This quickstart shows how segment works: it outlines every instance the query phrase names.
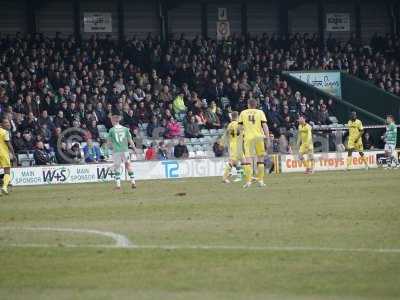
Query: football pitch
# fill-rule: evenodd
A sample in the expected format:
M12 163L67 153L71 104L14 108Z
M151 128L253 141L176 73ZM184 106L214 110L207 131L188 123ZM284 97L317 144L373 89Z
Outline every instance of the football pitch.
M114 192L112 183L26 187L14 188L11 194L0 198L0 299L223 299L295 299L400 299L400 171L371 170L363 171L317 173L310 176L301 174L273 175L266 178L267 188L252 187L244 191L240 183L222 184L219 178L197 178L181 180L143 181L138 183L138 189L132 191L126 183L122 192Z

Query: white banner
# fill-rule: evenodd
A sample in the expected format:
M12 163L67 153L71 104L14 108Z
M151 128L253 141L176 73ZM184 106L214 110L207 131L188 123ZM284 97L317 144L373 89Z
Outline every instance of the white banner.
M340 72L291 72L288 74L302 81L319 89L337 97L341 98L341 77Z
M112 32L112 17L111 13L89 12L85 12L84 15L84 21L83 19L84 27L84 32L91 33L101 32L110 33Z
M223 40L227 39L230 35L230 25L229 21L218 21L217 24L217 40Z
M112 163L105 163L103 164L69 165L59 166L44 166L30 167L12 168L11 175L12 179L11 182L13 186L32 185L57 184L72 183L89 183L110 181L113 180L112 173ZM174 178L199 177L222 176L226 160L222 158L214 159L198 159L178 160L156 161L142 161L133 163L134 168L135 178L139 180L161 179ZM125 170L122 170L122 178L127 177Z
M350 31L350 14L348 13L327 13L326 16L326 31Z
M328 153L314 154L315 163L314 168L315 171L325 171L346 170L347 166L347 155L346 151L341 153ZM299 172L304 172L306 168L305 161L300 161L297 155L281 155L281 169L282 173ZM365 155L368 160L369 167L374 168L378 168L377 161L377 155L385 153L382 151L371 151L369 152L365 152ZM358 153L353 153L352 169L360 169L364 168L364 164L361 159Z

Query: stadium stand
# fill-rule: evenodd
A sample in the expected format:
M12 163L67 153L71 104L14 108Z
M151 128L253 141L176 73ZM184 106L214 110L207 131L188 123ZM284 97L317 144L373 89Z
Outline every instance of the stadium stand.
M269 36L265 34L254 37L232 37L223 43L218 43L214 40L197 38L189 40L182 37L169 40L167 46L162 45L158 37L136 38L126 39L119 44L109 37L101 38L94 36L80 44L71 36L64 39L60 34L52 39L41 34L5 36L0 39L0 110L12 121L13 144L19 155L21 165L33 164L32 155L38 142L43 142L53 162L62 162L58 152L80 146L80 155L76 154L76 162L83 156L83 146L72 143L57 147L58 137L67 128L83 129L97 143L101 146L111 125L109 118L111 112L116 111L122 116L122 123L130 129L140 147L136 159L145 159L146 150L153 143L159 146L164 139L168 141L163 145L166 158L173 158L173 148L183 136L191 157L214 156L214 146L223 133L223 128L230 119L231 110L244 110L248 98L256 98L265 112L272 132L276 140L295 129L298 115L305 115L312 124L326 126L337 122L335 115L335 103L330 99L312 99L291 88L280 76L282 71L303 70L341 70L370 82L391 93L400 95L400 37L374 36L368 46L353 38L345 42L329 37L323 45L317 35L301 34L297 33L284 38L277 35ZM107 158L105 147L101 147L103 158Z

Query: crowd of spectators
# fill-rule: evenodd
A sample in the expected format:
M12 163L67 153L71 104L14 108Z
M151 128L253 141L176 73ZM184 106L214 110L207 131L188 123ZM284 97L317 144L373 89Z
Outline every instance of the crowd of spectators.
M122 118L122 124L130 128L133 135L137 134L139 129L144 129L148 137L170 139L202 137L201 129L221 129L229 122L231 112L245 110L248 98L256 98L267 115L269 125L274 136L279 139L283 131L288 131L296 127L297 117L301 114L314 124L329 124L329 117L336 113L333 100L308 99L298 91L294 91L280 75L284 70L342 70L374 83L387 91L400 95L400 73L399 68L400 38L374 36L369 46L365 46L353 37L348 41L342 43L329 36L325 44L320 44L318 35L296 34L285 37L263 35L253 38L233 37L223 43L218 43L214 40L197 38L189 40L182 36L162 44L159 38L150 35L145 39L130 38L118 44L109 37L100 38L96 36L80 43L72 36L64 38L59 34L54 38L48 38L40 34L22 36L19 32L14 36L0 36L0 111L10 119L12 126L12 142L17 152L34 151L38 163L64 162L62 152L75 153L81 152L78 144L62 144L57 147L58 138L63 130L71 127L84 129L88 140L82 156L73 156L77 161L96 162L106 156L98 125L111 128L110 113L119 113ZM147 159L164 159L172 155L185 158L187 154L182 140L176 148L168 149L169 143L152 144Z

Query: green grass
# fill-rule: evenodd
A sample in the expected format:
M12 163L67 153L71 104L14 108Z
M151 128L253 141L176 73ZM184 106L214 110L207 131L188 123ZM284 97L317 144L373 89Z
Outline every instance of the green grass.
M134 192L125 185L122 193L114 193L112 184L85 184L15 188L9 196L0 198L0 251L0 299L247 299L400 299L400 253L307 251L220 249L115 249L95 246L114 243L112 239L96 235L55 232L23 231L21 227L48 227L93 229L118 233L126 236L136 245L223 246L238 247L312 247L355 249L400 249L400 171L371 170L367 171L317 173L311 176L296 174L267 177L267 188L242 189L240 184L222 185L217 178L209 178L168 181L141 181ZM21 246L30 244L49 245L54 247L14 247L15 243ZM79 247L69 248L71 244Z

